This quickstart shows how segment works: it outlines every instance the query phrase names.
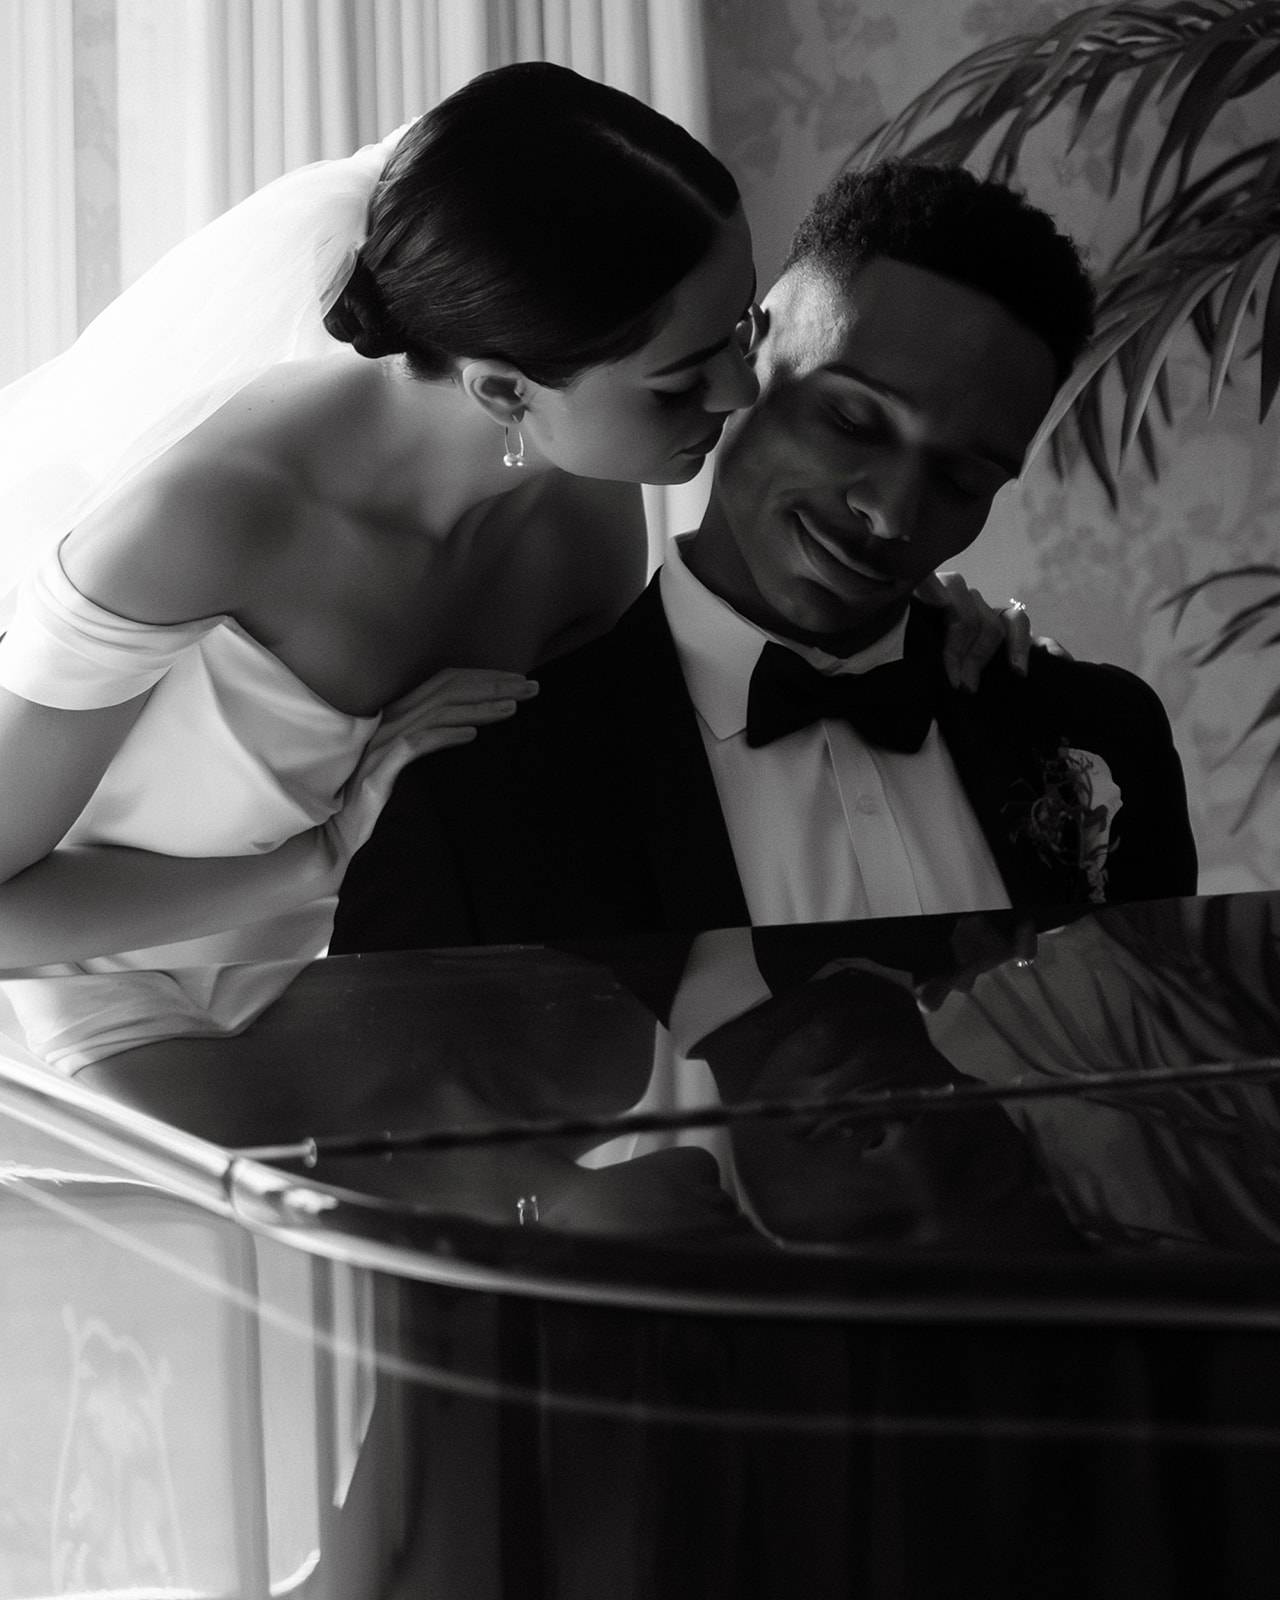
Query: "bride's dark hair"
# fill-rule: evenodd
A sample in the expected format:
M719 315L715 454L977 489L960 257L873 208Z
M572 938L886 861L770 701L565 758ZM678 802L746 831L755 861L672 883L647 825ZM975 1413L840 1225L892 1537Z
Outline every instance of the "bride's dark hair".
M482 74L417 121L399 143L371 199L368 236L349 282L324 321L329 333L370 357L404 352L417 376L442 377L458 357L503 357L536 382L562 386L587 367L620 359L648 341L665 297L709 250L719 224L739 206L739 190L727 169L682 127L626 94L551 63L523 63Z

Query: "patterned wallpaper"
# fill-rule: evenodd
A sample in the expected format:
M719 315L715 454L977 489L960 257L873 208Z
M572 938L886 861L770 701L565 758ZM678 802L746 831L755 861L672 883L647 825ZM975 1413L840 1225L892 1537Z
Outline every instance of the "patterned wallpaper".
M1280 416L1256 423L1256 374L1226 394L1213 418L1199 404L1205 376L1194 346L1174 353L1174 393L1189 404L1175 434L1166 436L1160 478L1152 484L1139 466L1125 465L1117 514L1083 473L1060 484L1044 460L1033 463L1022 483L1005 491L982 538L960 565L994 601L1015 593L1028 603L1036 629L1056 635L1077 655L1116 662L1140 674L1159 691L1171 717L1188 780L1205 892L1280 886L1280 796L1234 830L1244 799L1278 739L1264 731L1232 750L1280 677L1280 660L1240 654L1204 668L1192 666L1189 648L1207 635L1214 613L1199 601L1175 636L1161 602L1178 584L1228 564L1276 557L1280 519ZM740 180L756 237L762 282L768 282L809 199L839 167L856 141L969 51L1010 34L1036 30L1077 7L1043 0L704 0L712 94L713 140ZM1116 206L1107 205L1108 103L1073 151L1064 155L1065 123L1049 124L1030 149L1022 175L1028 192L1098 259L1126 223L1125 190ZM1220 148L1236 147L1280 127L1280 97L1251 101L1222 120ZM1152 119L1138 126L1130 162L1149 152L1161 127Z

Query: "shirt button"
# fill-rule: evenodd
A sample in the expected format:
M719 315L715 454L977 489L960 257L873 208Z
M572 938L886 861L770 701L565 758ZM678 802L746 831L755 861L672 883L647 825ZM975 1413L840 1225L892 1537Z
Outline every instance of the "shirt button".
M881 808L880 801L872 794L862 794L857 798L856 809L859 813L868 816L880 815Z

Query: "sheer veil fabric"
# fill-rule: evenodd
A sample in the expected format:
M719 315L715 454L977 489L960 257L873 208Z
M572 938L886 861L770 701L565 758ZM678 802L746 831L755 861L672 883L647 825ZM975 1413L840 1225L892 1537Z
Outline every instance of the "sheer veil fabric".
M312 163L269 183L170 251L100 314L66 352L0 391L0 623L9 615L15 586L78 522L270 366L335 351L322 320L345 284L364 238L370 195L408 123L348 158Z

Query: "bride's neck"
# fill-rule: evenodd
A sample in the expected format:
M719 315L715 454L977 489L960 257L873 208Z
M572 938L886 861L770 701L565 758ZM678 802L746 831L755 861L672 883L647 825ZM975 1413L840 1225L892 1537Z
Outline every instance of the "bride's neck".
M387 375L386 450L380 452L385 470L382 486L394 496L400 491L425 509L433 531L446 532L482 503L525 486L550 470L549 464L528 450L524 467L513 468L503 464L507 446L502 428L449 380L421 380L394 368Z

